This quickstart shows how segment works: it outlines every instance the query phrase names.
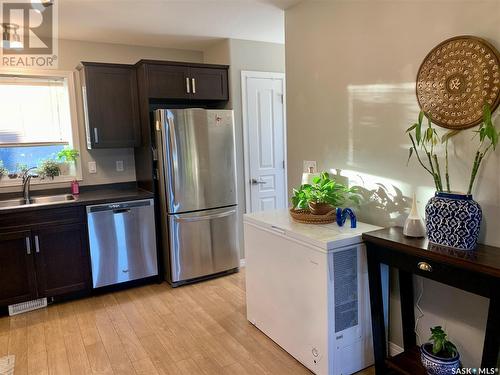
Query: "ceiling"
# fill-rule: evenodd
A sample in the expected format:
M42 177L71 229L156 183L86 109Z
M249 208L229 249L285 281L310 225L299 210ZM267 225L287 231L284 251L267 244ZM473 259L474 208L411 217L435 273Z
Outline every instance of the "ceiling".
M284 10L300 0L135 0L59 0L59 38L77 40L136 45L202 50L212 43L223 38L232 38L279 43L284 43Z

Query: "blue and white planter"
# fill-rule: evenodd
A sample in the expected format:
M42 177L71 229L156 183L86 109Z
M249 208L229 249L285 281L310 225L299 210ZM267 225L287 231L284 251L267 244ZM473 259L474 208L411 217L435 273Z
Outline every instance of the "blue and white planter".
M436 192L435 196L429 200L426 206L426 225L427 235L430 242L439 245L464 250L472 250L476 247L479 234L482 217L482 211L480 205L472 199L472 195L455 193Z
M460 367L460 357L458 352L455 357L449 358L444 358L436 356L432 352L432 343L427 343L422 345L420 349L421 357L421 361L426 370L429 375L446 375L457 374L457 371Z

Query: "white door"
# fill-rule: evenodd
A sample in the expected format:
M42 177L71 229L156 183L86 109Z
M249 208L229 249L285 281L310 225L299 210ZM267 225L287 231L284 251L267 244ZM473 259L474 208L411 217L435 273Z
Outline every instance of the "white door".
M285 78L283 73L249 72L242 71L242 91L244 131L245 142L246 212L253 212L287 207L286 188L286 171L285 114Z

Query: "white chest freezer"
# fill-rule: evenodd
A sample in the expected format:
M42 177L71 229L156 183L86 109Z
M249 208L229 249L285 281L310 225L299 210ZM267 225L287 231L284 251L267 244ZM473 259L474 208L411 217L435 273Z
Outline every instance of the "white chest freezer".
M316 374L329 375L352 374L373 364L373 357L367 271L365 249L361 237L362 233L378 229L371 225L359 223L357 228L351 229L348 220L343 228L334 223L323 225L300 224L292 221L286 209L245 215L244 226L246 277L247 319L290 354Z

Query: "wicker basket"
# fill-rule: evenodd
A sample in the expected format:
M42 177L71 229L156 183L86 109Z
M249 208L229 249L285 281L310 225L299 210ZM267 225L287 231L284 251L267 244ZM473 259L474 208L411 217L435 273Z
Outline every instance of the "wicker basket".
M308 209L290 209L290 214L294 221L301 223L312 224L325 224L335 222L336 218L336 212L335 209L324 215L315 215L311 213Z

